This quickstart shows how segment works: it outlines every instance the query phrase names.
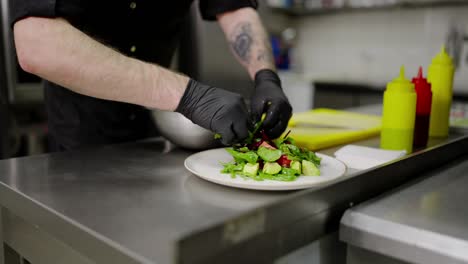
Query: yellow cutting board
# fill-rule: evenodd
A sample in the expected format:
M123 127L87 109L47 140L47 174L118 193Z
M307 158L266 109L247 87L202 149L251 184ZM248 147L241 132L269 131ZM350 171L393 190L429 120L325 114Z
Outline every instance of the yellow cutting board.
M381 128L381 116L369 115L330 109L322 108L313 110L306 112L293 114L287 131L291 130L290 136L296 141L297 146L305 147L311 150L317 150L334 146L348 143L379 135Z

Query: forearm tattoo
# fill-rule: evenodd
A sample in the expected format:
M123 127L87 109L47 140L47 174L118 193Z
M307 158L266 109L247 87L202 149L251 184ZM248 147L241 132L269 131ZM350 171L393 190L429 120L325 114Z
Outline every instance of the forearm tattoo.
M250 67L254 70L259 70L256 68L261 68L265 67L274 68L275 64L268 35L261 29L255 29L253 25L249 22L240 22L235 27L229 39L230 44L235 54L240 60L242 62Z
M244 63L249 64L251 60L251 50L253 42L252 30L252 26L249 22L245 22L237 25L235 28L231 38L230 44L235 53Z

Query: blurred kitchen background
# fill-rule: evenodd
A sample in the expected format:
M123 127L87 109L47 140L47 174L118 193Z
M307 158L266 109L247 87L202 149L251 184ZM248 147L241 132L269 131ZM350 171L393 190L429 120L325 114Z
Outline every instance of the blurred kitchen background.
M468 1L432 0L260 0L259 10L265 25L272 37L273 48L285 89L296 112L301 112L312 108L325 107L342 109L357 106L381 103L384 85L396 76L401 65L405 65L408 76L414 76L420 65L426 67L444 43L457 66L454 86L455 104L463 106L468 97ZM0 48L0 158L39 154L47 151L47 127L40 79L21 70L17 62L9 22L8 2L13 0L0 0L1 21ZM173 69L182 71L202 81L241 93L248 98L252 85L245 70L235 61L217 24L202 21L195 4L191 14L191 18L177 54L174 58Z

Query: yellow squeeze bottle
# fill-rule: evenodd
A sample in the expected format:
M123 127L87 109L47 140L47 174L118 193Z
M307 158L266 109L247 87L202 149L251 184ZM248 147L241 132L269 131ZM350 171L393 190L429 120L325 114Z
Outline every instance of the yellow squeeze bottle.
M412 82L405 78L404 73L404 68L402 65L400 72L400 76L387 84L387 88L384 94L383 112L381 138L381 148L389 150L405 150L408 154L412 152L413 144L413 138L416 110L416 104L417 96L414 85Z
M440 53L434 57L428 71L428 80L431 84L433 94L431 110L430 121L429 136L434 137L448 137L450 111L452 100L454 70L454 66L451 57L446 53L444 45L442 47Z

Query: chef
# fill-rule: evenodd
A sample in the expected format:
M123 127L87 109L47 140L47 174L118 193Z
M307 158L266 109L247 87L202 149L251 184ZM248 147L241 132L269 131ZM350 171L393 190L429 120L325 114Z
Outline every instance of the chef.
M149 109L156 109L179 112L197 124L220 134L224 144L236 143L247 137L249 128L266 113L263 127L270 137L276 138L284 131L291 116L292 109L282 89L280 79L276 73L268 36L256 11L257 4L256 0L199 0L199 9L204 20L217 20L224 32L229 46L237 59L247 70L255 85L249 111L240 95L195 80L187 76L167 69L181 35L182 27L187 20L192 0L159 1L139 0L96 1L91 0L15 0L10 2L13 18L12 24L19 64L26 71L45 79L45 99L47 108L51 146L52 150L58 151L67 150L89 145L109 144L135 140L157 135Z

